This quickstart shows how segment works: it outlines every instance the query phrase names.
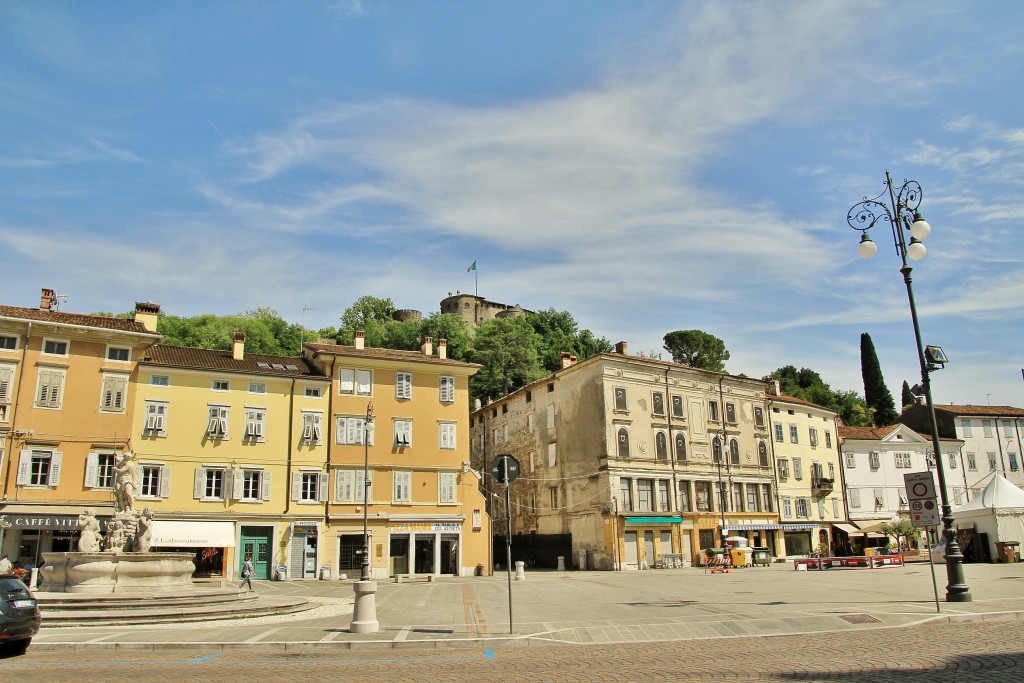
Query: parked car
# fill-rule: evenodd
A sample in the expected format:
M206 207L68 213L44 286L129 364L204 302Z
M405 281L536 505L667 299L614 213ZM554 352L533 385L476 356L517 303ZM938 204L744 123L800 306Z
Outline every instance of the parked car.
M0 651L4 654L22 654L27 649L33 636L39 632L41 617L36 600L26 585L14 575L2 575L0 579Z

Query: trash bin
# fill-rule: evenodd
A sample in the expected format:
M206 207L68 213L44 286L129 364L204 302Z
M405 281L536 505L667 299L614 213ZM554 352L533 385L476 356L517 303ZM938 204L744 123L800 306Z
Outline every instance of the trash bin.
M731 562L734 567L747 567L751 566L752 549L748 547L734 547L730 552Z
M320 569L320 574L319 578L323 581L329 581L331 578L331 567L328 563L328 565L322 565Z
M771 555L768 547L758 547L756 546L752 548L753 554L753 559L752 561L754 566L771 566Z
M1013 563L1017 562L1017 554L1016 550L1019 545L1019 543L1015 541L996 541L995 543L997 551L997 562L1004 563Z
M288 571L287 567L283 565L279 565L276 570L275 579L278 581L286 581L288 577Z

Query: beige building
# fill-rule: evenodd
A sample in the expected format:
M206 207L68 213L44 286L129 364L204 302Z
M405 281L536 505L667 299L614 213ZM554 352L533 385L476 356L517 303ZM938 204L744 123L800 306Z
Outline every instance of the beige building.
M776 382L767 397L768 412L772 430L771 444L776 466L780 519L784 527L785 556L804 555L824 548L826 555L844 554L848 532L855 529L849 525L842 478L838 416L834 412L800 399L779 394Z
M679 559L693 563L701 549L722 546L724 534L742 534L753 545L769 546L773 554L785 554L777 509L762 381L696 369L676 363L628 355L625 342L618 343L615 353L601 353L578 363L565 354L561 370L472 412L472 465L487 472L496 454L510 453L520 461L522 475L510 487L514 556L553 566L555 554L563 556L567 565L610 570L641 568ZM502 500L505 488L488 475L485 488ZM491 504L497 532L505 533L504 516Z

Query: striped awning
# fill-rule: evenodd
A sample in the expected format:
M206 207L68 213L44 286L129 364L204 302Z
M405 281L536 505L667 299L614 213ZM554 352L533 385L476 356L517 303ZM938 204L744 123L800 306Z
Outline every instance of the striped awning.
M681 523L683 520L681 516L626 516L626 524L666 524Z
M725 524L725 530L746 531L773 530L784 529L783 525L776 523L756 523L752 524Z
M785 530L811 530L816 529L818 525L814 524L802 523L789 523L787 524L782 524L782 528Z

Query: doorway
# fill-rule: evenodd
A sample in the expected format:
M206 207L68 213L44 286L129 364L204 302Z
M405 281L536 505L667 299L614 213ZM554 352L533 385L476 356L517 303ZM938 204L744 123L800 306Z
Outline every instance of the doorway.
M654 535L654 531L644 531L644 555L646 568L653 568L655 565L655 556Z
M440 570L440 574L459 575L459 547L457 535L443 535L441 539L441 550L440 559L441 565Z
M631 568L638 568L638 532L634 531L626 531L624 534L624 542L626 567Z
M435 570L434 567L434 551L435 545L433 536L417 536L415 542L415 573L420 574L433 574Z
M390 539L389 551L390 549L391 573L392 576L405 575L409 574L409 547L410 541L408 535L393 535Z
M237 558L238 566L237 570L239 575L246 559L251 558L253 563L253 578L266 580L270 578L271 570L271 559L269 550L271 545L272 528L266 527L250 527L242 526L240 534L241 552Z

